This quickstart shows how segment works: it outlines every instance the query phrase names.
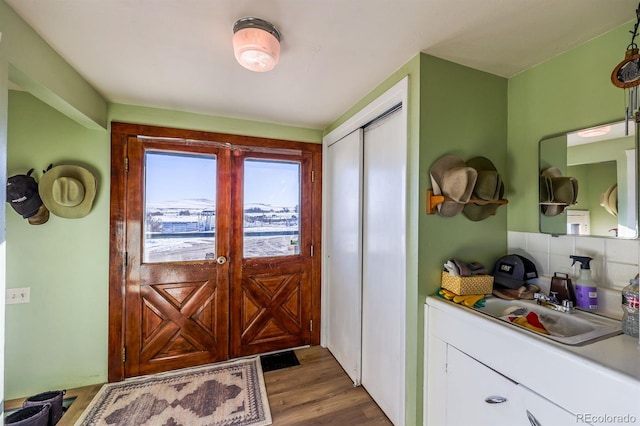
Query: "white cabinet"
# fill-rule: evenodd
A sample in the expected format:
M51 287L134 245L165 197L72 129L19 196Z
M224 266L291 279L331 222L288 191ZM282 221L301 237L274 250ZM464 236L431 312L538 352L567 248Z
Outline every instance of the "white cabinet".
M481 363L450 345L447 346L446 383L446 397L443 402L445 407L445 424L449 426L483 425L500 426L515 426L519 425L528 426L568 425L576 423L576 416L507 377Z
M429 297L425 306L424 391L424 424L429 426L500 425L550 426L580 424L636 424L640 418L640 405L637 400L640 393L640 367L636 340L623 336L616 336L584 346L569 346L551 341L459 305L434 297ZM485 401L497 402L504 398L505 402L490 404ZM501 397L491 401L492 396Z

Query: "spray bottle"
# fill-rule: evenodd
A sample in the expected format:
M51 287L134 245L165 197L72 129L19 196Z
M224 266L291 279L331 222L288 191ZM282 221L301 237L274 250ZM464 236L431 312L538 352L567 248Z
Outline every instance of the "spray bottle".
M597 287L591 276L590 263L592 257L571 255L570 257L573 261L572 266L577 262L581 264L580 271L580 276L576 282L575 289L577 306L586 309L594 310L598 308L597 291Z

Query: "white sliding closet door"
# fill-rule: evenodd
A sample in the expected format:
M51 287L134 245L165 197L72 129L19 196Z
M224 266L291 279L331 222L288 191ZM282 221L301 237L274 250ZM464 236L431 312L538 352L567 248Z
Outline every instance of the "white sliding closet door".
M395 425L404 425L405 390L406 280L406 193L407 165L406 122L402 113L398 110L368 125L364 130L363 253L362 351L362 384Z
M361 331L362 269L361 205L362 183L362 129L358 129L331 145L327 148L327 173L325 177L327 188L327 203L328 245L326 261L328 273L326 299L328 318L325 319L328 348L356 385L360 385L361 375Z

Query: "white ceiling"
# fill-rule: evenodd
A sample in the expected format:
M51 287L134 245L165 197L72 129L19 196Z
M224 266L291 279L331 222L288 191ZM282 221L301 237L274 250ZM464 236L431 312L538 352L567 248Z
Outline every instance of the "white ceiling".
M420 51L501 76L509 77L635 18L637 0L252 0L4 0L91 84L110 102L147 106L323 129ZM233 22L243 16L255 16L272 22L282 33L281 59L275 70L267 73L254 73L241 67L234 59L231 42ZM619 48L622 59L626 45Z

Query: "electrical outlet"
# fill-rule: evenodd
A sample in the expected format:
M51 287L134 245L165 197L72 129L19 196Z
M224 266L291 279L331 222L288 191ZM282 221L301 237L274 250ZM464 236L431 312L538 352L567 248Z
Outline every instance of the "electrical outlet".
M13 304L30 303L30 288L10 288L6 289L6 304Z

